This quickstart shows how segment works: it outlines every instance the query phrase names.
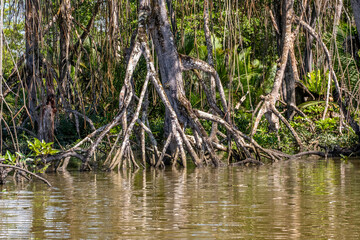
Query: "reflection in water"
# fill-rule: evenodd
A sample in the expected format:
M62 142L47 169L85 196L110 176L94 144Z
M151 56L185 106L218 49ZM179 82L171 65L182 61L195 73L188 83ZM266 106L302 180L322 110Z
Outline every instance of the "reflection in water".
M166 239L180 238L228 239L232 238L293 239L321 238L332 239L355 239L359 236L360 212L360 160L353 160L348 163L333 160L325 161L307 160L309 161L288 161L258 168L230 168L210 169L212 168L161 171L157 170L139 171L135 173L124 171L117 173L69 173L51 174L47 176L55 188L51 190L38 181L27 185L8 185L0 187L0 238L69 239L121 239L125 238Z

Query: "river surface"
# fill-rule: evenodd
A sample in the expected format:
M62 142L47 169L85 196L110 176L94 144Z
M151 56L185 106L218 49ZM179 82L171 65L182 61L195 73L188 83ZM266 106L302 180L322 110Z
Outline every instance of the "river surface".
M55 174L47 174L46 178L54 185L52 189L38 181L21 184L8 183L0 188L0 239L161 239L360 239L360 159L354 159L347 162L336 160L305 160L285 162L254 168L231 167L215 169L209 168L204 169L170 170L163 171L155 170L140 171L136 172L88 173L70 172Z

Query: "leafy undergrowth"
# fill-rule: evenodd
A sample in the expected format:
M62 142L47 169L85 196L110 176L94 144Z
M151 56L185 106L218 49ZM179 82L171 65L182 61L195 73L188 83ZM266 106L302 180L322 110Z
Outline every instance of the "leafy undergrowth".
M340 116L339 110L337 106L333 104L330 104L326 119L321 119L324 111L324 103L320 101L316 102L309 102L299 107L307 115L308 119L297 114L290 123L292 127L296 130L303 144L304 151L318 150L331 152L337 149L349 149L358 144L358 137L351 128ZM298 147L291 133L283 123L277 135L275 132L269 132L266 121L264 120L255 134L254 139L261 145L268 148L274 148L290 154L296 153L298 151Z
M3 156L0 155L0 159L3 159L2 163L4 164L16 166L20 166L31 171L35 173L44 173L50 164L43 161L42 157L55 154L59 152L59 150L52 148L53 142L46 143L44 140L41 141L34 137L33 141L27 141L29 152L26 154L20 152L16 152L13 154L7 150L5 155Z

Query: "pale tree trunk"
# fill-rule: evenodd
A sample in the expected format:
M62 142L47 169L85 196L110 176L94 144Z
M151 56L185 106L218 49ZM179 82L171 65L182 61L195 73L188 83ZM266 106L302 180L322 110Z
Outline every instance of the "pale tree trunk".
M289 120L294 110L292 106L296 104L295 93L295 80L294 71L292 65L292 58L290 57L291 51L289 54L286 65L284 77L284 81L282 81L282 92L284 100L287 104L286 116ZM286 35L286 27L287 15L292 13L287 11L286 7L287 7L286 1L281 1L277 0L274 5L276 18L279 31L277 35L277 42L279 58L281 55L284 47ZM270 124L270 130L277 131L278 126L276 125Z
M335 12L334 20L333 31L333 44L336 44L336 36L338 31L338 27L340 23L341 17L343 6L343 0L338 0L336 1Z
M25 24L26 46L26 54L25 58L26 60L26 84L28 96L28 107L32 123L36 126L38 123L38 117L36 113L37 101L37 85L40 84L41 79L40 72L39 62L40 56L39 44L40 38L40 20L39 13L40 9L38 0L26 0L26 19Z
M109 20L109 36L110 44L112 51L114 57L117 57L117 52L119 49L119 40L120 36L119 27L119 21L118 16L119 14L118 1L114 0L108 0Z
M281 42L282 48L281 56L278 64L278 68L275 77L273 87L271 91L267 96L263 96L262 106L259 109L257 117L256 117L252 131L252 135L255 134L260 122L261 118L265 115L266 118L271 128L275 129L276 132L279 128L279 119L283 122L291 132L295 139L301 151L302 145L300 138L296 132L285 118L281 114L276 108L276 103L280 98L280 90L285 75L286 67L288 64L289 57L293 56L293 49L294 39L296 35L296 31L292 32L293 10L294 0L284 0L281 2L282 6L282 22L283 26L282 35L283 38ZM292 65L293 71L296 66ZM299 27L295 29L298 31ZM281 26L277 26L278 29Z
M204 2L204 32L206 43L208 53L207 56L207 60L208 64L212 67L216 67L214 65L213 52L213 48L211 38L211 33L209 25L210 18L209 11L209 2L210 1L206 0ZM211 74L208 74L210 79L210 84L211 98L212 96L214 102L216 102L216 86L214 78ZM212 126L211 137L215 139L217 131L218 125L215 121ZM215 114L215 111L212 110L212 113Z
M152 13L150 17L150 31L159 63L162 85L164 86L166 95L182 126L187 125L187 118L180 111L177 99L180 94L185 94L180 61L169 22L166 8L164 0L153 0L151 3L151 7ZM172 127L170 114L168 109L166 109L165 116L165 122L164 126L165 138L168 138ZM170 145L171 154L175 152L177 144L173 141Z

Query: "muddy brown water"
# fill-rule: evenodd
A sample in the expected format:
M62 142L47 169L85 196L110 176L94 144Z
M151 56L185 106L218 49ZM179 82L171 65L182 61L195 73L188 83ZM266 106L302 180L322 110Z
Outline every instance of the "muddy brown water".
M53 184L54 188L50 190L45 184L36 181L24 185L11 183L0 187L0 239L360 239L360 159L352 159L347 162L336 160L306 160L278 163L258 168L242 168L238 167L156 171L156 170L139 171L135 173L126 172L114 173L88 173L70 172L59 174L46 174L47 179Z

